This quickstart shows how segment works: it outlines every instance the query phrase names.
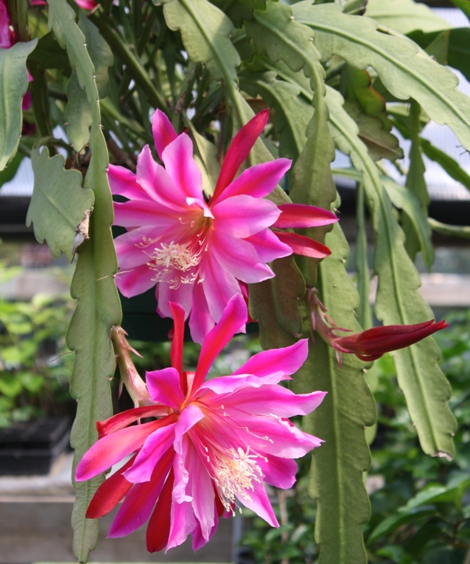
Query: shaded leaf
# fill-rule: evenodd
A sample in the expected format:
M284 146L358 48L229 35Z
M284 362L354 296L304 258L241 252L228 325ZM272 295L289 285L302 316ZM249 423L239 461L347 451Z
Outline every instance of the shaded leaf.
M228 17L215 6L206 0L174 0L164 4L164 14L167 25L172 30L181 32L184 45L191 60L195 62L202 62L206 64L215 80L224 80L227 85L237 81L235 69L240 63L240 58L230 39L233 29L233 25Z
M405 35L414 30L419 29L428 32L448 29L452 27L447 21L440 17L427 6L421 3L417 3L412 0L396 0L385 2L382 0L368 0L365 15L374 19L381 24L394 29Z
M18 42L9 49L0 49L0 167L0 171L4 169L14 156L18 146L22 128L22 104L28 85L26 62L28 55L36 48L37 40L26 42Z
M374 20L364 17L359 18L342 14L337 6L332 4L313 5L311 0L307 0L293 5L292 9L296 20L310 26L314 32L315 43L322 55L322 60L328 60L334 53L355 67L365 69L370 66L374 68L385 86L394 97L401 99L413 98L418 101L424 110L436 123L449 125L464 146L470 149L470 99L457 89L458 79L452 71L440 65L418 48L414 43L403 37L392 36L377 31L377 24Z
M71 262L74 252L74 241L79 224L83 220L86 211L92 208L94 200L93 191L82 189L82 174L75 170L64 170L65 160L62 155L56 155L50 159L47 148L43 148L40 154L38 150L32 151L32 163L34 174L34 189L26 220L27 226L34 224L35 236L40 243L46 241L54 256L59 257L63 252Z
M368 204L371 210L376 242L374 261L374 271L379 277L376 310L376 316L386 324L410 324L434 318L432 312L418 292L420 282L418 273L405 251L403 234L394 216L392 206L382 184L376 167L368 155L366 148L357 136L357 127L342 107L342 98L336 91L328 89L327 98L333 137L340 150L350 155L355 168L362 172ZM455 431L455 420L446 402L450 396L450 386L438 366L439 352L433 338L428 338L415 345L392 353L396 365L399 385L403 389L412 420L416 427L422 448L426 453L438 456L452 457L454 452L452 436Z
M48 33L39 39L36 47L29 57L29 60L35 61L40 69L57 69L70 73L71 69L65 50L61 48L55 38L53 33Z

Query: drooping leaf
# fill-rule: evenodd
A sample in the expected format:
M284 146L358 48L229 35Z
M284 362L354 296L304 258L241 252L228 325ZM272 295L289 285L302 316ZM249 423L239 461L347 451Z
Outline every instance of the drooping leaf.
M418 241L419 249L422 251L423 259L426 265L432 265L434 257L434 251L431 240L431 230L427 220L427 214L424 213L421 203L414 193L397 184L390 178L381 176L381 180L394 206L404 211L408 217Z
M71 384L71 394L78 400L76 417L71 436L71 443L75 451L73 474L81 457L97 439L96 421L108 418L112 413L109 379L114 375L114 354L110 338L111 325L119 325L121 320L120 304L114 281L117 265L110 227L113 219L112 201L107 178L108 155L106 145L100 126L99 94L95 79L95 69L87 50L85 37L76 23L73 9L61 0L49 0L49 27L54 33L60 45L66 49L72 67L76 70L78 81L85 90L91 106L90 162L83 187L92 189L95 196L94 211L90 219L90 238L79 248L77 264L70 293L77 301L77 308L72 319L67 336L67 346L75 352L75 361ZM74 530L73 551L79 562L86 562L90 551L95 547L98 539L99 522L85 518L89 502L105 476L100 476L82 483L75 483L76 497L72 517L72 526Z
M32 153L32 162L34 174L34 189L26 220L27 227L33 223L35 235L38 241L42 243L46 241L54 256L59 257L63 252L72 262L74 251L74 243L78 228L86 213L92 211L94 200L93 191L82 189L82 175L78 170L64 170L65 160L62 155L56 155L50 159L47 148L43 148L41 152L35 149Z
M276 132L279 136L279 153L281 157L297 158L306 141L306 129L313 112L311 104L299 97L299 88L292 83L276 79L274 71L264 73L252 73L240 76L240 87L255 98L259 94L274 110L273 120Z
M295 390L305 392L320 388L329 392L321 417L307 417L305 424L309 431L326 440L324 451L314 454L310 479L311 496L317 499L317 514L315 537L320 546L320 564L353 562L360 564L366 560L361 527L368 519L370 510L367 495L364 488L362 473L370 465L370 456L364 433L364 425L372 425L375 414L375 405L362 375L358 375L360 363L350 358L346 359L342 370L339 366L334 350L324 344L320 337L316 335L315 346L311 349L307 362L294 377ZM328 126L328 110L324 100L320 74L314 68L315 93L313 102L315 111L308 129L308 140L294 167L292 188L290 194L294 202L331 208L336 199L336 190L329 165L335 157L334 145ZM330 234L331 226L305 230L306 234L318 241L327 243L333 254L321 262L300 257L296 258L309 288L318 287L321 299L335 321L346 327L357 328L352 309L358 306L358 297L344 266L350 249L338 223ZM347 393L361 394L360 404L353 406L347 400ZM310 335L310 321L307 315L304 325L304 335ZM354 507L354 512L346 514L339 508ZM357 386L355 392L349 386Z
M445 29L449 29L453 26L440 17L427 6L421 3L419 4L411 0L396 0L383 2L383 0L369 0L367 4L365 15L376 20L378 23L396 30L405 35L414 30L418 29L426 32L439 31Z
M237 81L235 69L240 63L240 58L230 39L231 34L234 28L229 18L215 6L206 0L174 0L164 4L164 14L167 25L171 30L180 30L184 45L191 60L195 62L203 62L207 66L215 80L223 80L228 86Z
M374 423L376 411L374 400L364 378L364 364L352 355L344 355L342 368L340 369L333 349L327 346L320 337L316 337L315 346L311 348L307 361L295 376L294 387L296 392L318 389L329 392L321 406L313 413L304 419L304 429L325 440L324 444L313 452L310 480L310 493L317 501L317 513L315 539L320 545L319 564L365 564L367 560L362 533L363 524L369 519L370 507L363 480L363 472L370 467L370 455L363 428ZM331 316L340 326L359 331L353 311L358 305L358 295L344 268L344 262L349 252L347 243L336 224L332 232L327 234L326 243L333 250L332 255L320 264L317 284L321 299Z
M334 53L355 67L365 69L372 66L390 93L398 99L414 98L437 124L447 124L455 133L464 147L470 149L470 99L457 89L458 80L453 72L437 63L406 38L388 35L377 31L377 24L374 20L364 17L359 18L342 14L338 7L332 4L313 5L311 0L306 0L293 5L292 9L296 20L311 27L314 33L315 43L322 55L322 60L328 60Z
M0 171L4 169L16 153L22 131L22 101L28 87L28 81L26 65L26 60L37 44L37 39L29 42L18 42L9 49L0 49L0 166Z
M314 84L313 74L314 70L322 76L324 72L319 62L320 55L313 43L312 34L308 27L296 21L292 15L291 7L281 4L274 3L268 0L265 11L255 11L253 20L245 23L245 28L258 54L266 56L272 63L280 59L294 72L302 71L311 79L312 89Z
M434 318L432 312L418 292L420 282L418 273L405 251L403 234L394 216L392 207L379 176L377 168L370 158L364 145L358 138L358 128L342 107L342 96L329 88L326 99L329 107L333 138L340 150L350 155L355 168L363 174L364 185L369 206L371 210L376 242L373 268L379 279L376 308L376 316L386 324L410 324ZM436 456L452 457L454 452L452 436L455 431L455 420L446 402L450 396L450 386L438 366L439 352L433 338L428 338L415 345L392 353L396 365L399 385L403 389L412 420L416 427L422 448L426 453Z
M433 230L448 236L455 236L467 239L470 239L470 226L460 226L445 224L436 220L432 218L428 218L428 222Z

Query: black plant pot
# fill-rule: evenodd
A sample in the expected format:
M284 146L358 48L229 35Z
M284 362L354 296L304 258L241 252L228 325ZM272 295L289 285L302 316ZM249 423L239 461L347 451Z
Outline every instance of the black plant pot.
M68 417L46 417L30 421L17 423L6 429L0 429L0 476L11 475L21 476L30 475L41 475L48 474L56 457L62 453L69 445L70 421Z

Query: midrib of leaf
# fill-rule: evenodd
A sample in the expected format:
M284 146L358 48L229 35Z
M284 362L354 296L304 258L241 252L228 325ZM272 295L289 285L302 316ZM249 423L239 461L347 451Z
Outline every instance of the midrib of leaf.
M198 28L208 45L211 45L211 41L205 30L204 26L194 12L190 7L190 3L186 0L178 0L185 8L192 17L197 24ZM228 76L226 68L223 60L221 59L217 50L211 49L212 52L217 61L219 66L223 73L226 84L228 85L232 84L232 79Z
M402 323L408 322L404 313L406 307L401 298L400 284L397 265L397 258L393 250L393 245L390 236L392 232L388 214L384 212L384 208L383 197L389 197L385 195L381 185L375 165L370 159L364 146L360 140L356 137L352 137L346 127L342 127L342 123L335 119L330 113L330 121L342 134L361 160L365 171L375 190L378 206L377 210L381 216L375 221L380 222L386 225L385 234L388 250L388 258L392 274L394 299ZM413 347L409 347L407 351L410 356L415 375L417 375L417 381L422 397L428 398L427 389L423 380L416 353ZM427 421L427 429L430 430L436 449L439 442L435 427L432 423L433 419L429 409L429 401L423 401L420 406L424 409ZM399 229L397 224L393 232ZM407 252L403 248L403 253Z

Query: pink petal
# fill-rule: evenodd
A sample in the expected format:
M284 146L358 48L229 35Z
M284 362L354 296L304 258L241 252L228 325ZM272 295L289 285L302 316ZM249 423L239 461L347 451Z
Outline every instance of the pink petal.
M306 256L312 258L322 259L331 254L331 251L324 245L304 236L293 233L291 233L276 231L275 233L282 242L290 246L295 254Z
M308 354L308 339L301 339L293 345L282 348L263 351L253 356L244 364L233 373L236 374L253 374L259 376L264 376L270 374L275 371L281 371L286 375L290 375L297 371L302 366L306 359Z
M329 225L338 221L338 217L330 211L315 206L299 204L284 204L277 206L282 213L274 225L277 228L305 228Z
M247 492L251 500L243 498L237 496L241 503L253 511L270 525L273 527L279 527L279 524L275 515L272 507L263 485L264 484L254 481L252 482L254 490L248 490Z
M170 448L173 443L175 434L175 423L167 426L156 429L152 434L147 437L143 445L137 455L132 467L125 472L124 477L129 481L133 483L139 483L146 482L150 480L156 466L160 464L160 461L164 455Z
M202 266L200 275L203 280L202 284L210 314L214 322L218 322L222 316L226 306L231 298L235 295L241 295L240 285L232 274L226 270L222 269L214 253L208 253Z
M108 536L112 538L120 538L132 533L146 523L160 494L171 467L173 461L174 453L173 449L169 449L162 457L159 463L155 468L150 481L134 485L116 515L111 526Z
M231 183L243 161L247 158L252 148L265 126L268 119L269 111L264 110L255 116L244 126L240 130L233 139L229 147L221 168L219 176L214 192L213 201L217 199L226 187Z
M253 165L242 172L232 183L227 186L218 199L218 203L230 197L242 194L250 195L256 198L260 198L265 196L272 192L284 174L290 167L292 160L281 158L273 161Z
M145 263L144 265L136 267L132 269L119 271L116 275L115 280L117 287L124 296L129 298L136 295L143 293L155 285L155 272L148 268L148 267Z
M162 159L162 154L167 145L176 139L177 135L167 116L161 111L157 109L154 114L152 120L152 130L155 146L160 159Z
M205 463L201 460L200 456L196 451L192 443L189 443L187 457L187 465L190 478L188 489L192 498L192 507L199 525L197 529L201 534L205 543L209 540L211 535L217 522L217 517L215 505L215 498L213 482L206 468ZM193 532L193 544L195 543L194 534Z
M179 455L183 454L183 438L188 431L202 419L204 418L204 414L197 405L190 404L183 409L177 422L175 428L175 435L174 446L175 450Z
M162 230L155 228L150 228L146 227L137 228L127 232L117 237L114 241L120 268L125 269L131 268L145 264L149 261L149 254L153 251L155 244L148 243L150 241L154 241L160 237ZM145 241L147 241L147 245L145 245Z
M176 369L180 376L181 389L185 394L187 390L184 389L186 382L185 378L183 378L183 362L184 336L185 310L177 303L170 302L169 306L171 310L174 321L174 333L170 353L171 365ZM182 378L185 382L181 381Z
M227 234L237 237L243 238L248 237L265 229L273 225L279 216L279 211L277 207L274 203L267 200L254 198L250 196L240 195L221 201L211 208L216 219L213 222L213 227L216 232L220 230Z
M99 439L85 454L78 465L76 471L76 481L82 481L87 480L107 470L125 457L139 449L145 441L149 435L161 427L168 424L166 420L159 420L123 429Z
M258 255L252 245L241 239L238 239L220 230L212 238L211 256L212 264L218 264L218 269L229 273L237 279L249 284L259 282L274 277L274 274L268 266L260 262ZM210 300L208 299L210 308Z
M247 318L247 307L242 297L238 296L234 296L228 303L226 308L218 324L212 329L203 343L193 383L192 392L194 394L199 389L213 362L222 349L224 348L233 336L246 322Z
M281 242L277 236L269 229L265 229L245 239L245 241L251 244L254 248L259 257L260 261L264 263L272 261L276 259L291 255L293 252L291 247Z
M130 199L151 200L151 198L137 181L135 174L129 170L123 167L110 164L108 167L108 178L112 195L120 195Z
M214 327L215 323L210 314L204 290L203 284L197 283L193 287L191 315L189 321L191 336L194 342L201 344L208 333Z
M99 5L93 0L76 0L77 5L82 9L91 10L97 7Z
M236 408L255 415L275 415L282 418L288 418L298 415L306 415L310 413L319 406L327 392L314 392L307 394L300 394L296 395L292 391L277 385L264 385L261 390L257 393L252 389L246 388L238 390L229 398L225 399L225 405L228 412L231 404Z
M149 392L152 399L157 402L171 407L175 410L179 410L184 400L184 396L180 384L180 372L172 366L164 369L148 372L146 372L146 381Z
M115 215L114 224L127 228L132 228L145 226L156 227L162 232L169 227L171 227L178 221L178 214L172 209L168 207L164 207L161 203L139 199L136 199L125 202L114 202L114 209Z
M181 284L175 289L170 287L168 282L164 281L158 284L156 296L157 300L157 312L163 317L172 317L172 311L169 304L172 303L178 303L180 307L184 310L186 318L188 316L191 310L192 300L192 296L194 285L192 284Z
M171 177L163 167L155 162L148 145L146 144L139 155L137 165L137 178L139 183L146 192L156 201L167 208L171 208L175 210L185 209L187 207L185 199L185 194L178 190L177 186Z
M294 486L297 469L297 463L290 459L281 458L273 456L267 456L267 463L263 457L258 458L256 461L263 473L264 481L272 486L283 489L288 489Z
M183 133L165 148L161 157L165 165L166 170L177 186L180 191L188 197L192 197L198 200L203 200L202 187L202 175L193 158L193 147L191 139Z
M164 415L168 415L168 408L161 406L153 406L138 407L137 408L126 410L111 417L106 420L97 422L96 425L100 439L105 436L127 427L141 418L152 417L158 417Z
M237 392L246 388L250 388L249 394L257 394L252 390L271 384L276 384L285 378L283 371L278 371L270 374L264 377L260 377L249 374L234 375L212 378L201 385L199 390L210 390L218 395L224 394L224 398L221 403L227 400L231 401L231 396ZM203 403L209 403L204 396ZM257 400L262 402L262 397Z

